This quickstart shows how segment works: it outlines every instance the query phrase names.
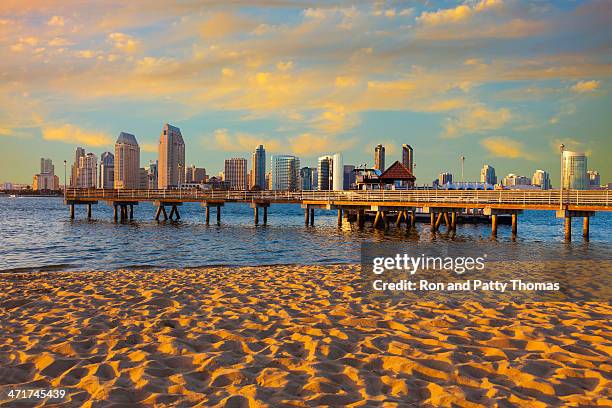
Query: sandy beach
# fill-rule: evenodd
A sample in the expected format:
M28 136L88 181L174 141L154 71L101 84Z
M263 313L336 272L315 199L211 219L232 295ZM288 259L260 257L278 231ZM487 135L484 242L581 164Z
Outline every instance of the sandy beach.
M9 389L65 389L68 396L59 402L65 406L216 406L223 407L378 406L537 407L560 406L612 406L611 322L612 308L608 303L536 303L526 304L465 301L455 304L431 301L372 302L357 289L359 265L321 266L219 267L183 270L141 271L22 273L0 274L0 390L0 406L13 406L16 402L6 396ZM42 399L36 405L50 404Z

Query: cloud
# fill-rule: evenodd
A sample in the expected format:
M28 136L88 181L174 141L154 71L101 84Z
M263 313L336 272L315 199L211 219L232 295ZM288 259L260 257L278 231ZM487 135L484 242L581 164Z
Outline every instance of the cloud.
M434 12L423 12L416 20L420 23L428 26L441 25L466 21L479 13L485 12L496 8L500 8L504 5L502 0L482 0L472 5L466 4L462 4L456 7L447 9L440 9Z
M601 84L600 81L596 80L584 80L578 82L571 87L571 91L578 93L589 93L595 91L599 89Z
M118 32L113 32L108 35L108 41L112 43L116 49L126 53L133 53L139 49L140 45L140 41L129 35L124 33Z
M494 136L485 138L481 141L481 145L491 154L496 157L515 158L533 159L532 155L526 151L525 146L521 142L502 136Z
M52 47L63 47L68 46L74 44L64 38L58 37L54 37L53 39L48 42L48 45Z
M153 153L157 153L159 150L159 148L158 143L139 143L140 150L143 152Z
M47 25L52 26L62 27L65 25L65 21L63 17L55 15L48 20Z
M292 153L293 153L299 156L310 156L322 154L329 154L346 150L354 146L355 141L350 139L344 138L341 139L334 136L309 133L304 133L289 139L289 143Z
M42 128L42 133L43 139L51 141L57 141L72 144L81 144L94 147L108 146L113 144L113 138L109 135L103 132L82 129L72 124L65 124L60 126L47 126Z
M512 119L512 114L510 110L506 108L502 108L495 110L490 110L483 106L477 106L465 111L456 117L446 119L444 137L456 137L468 133L478 133L498 129L502 127Z
M276 66L279 71L287 71L293 68L293 61L289 60L290 61L279 61Z
M263 144L268 152L281 152L281 142L274 139L265 138L252 134L239 132L232 135L227 129L216 129L213 133L213 137L218 148L224 151L231 152L240 152L243 154L248 154L245 152L252 152L259 144ZM209 143L207 138L203 139L207 144Z
M225 12L220 12L212 15L206 19L200 27L200 35L206 39L218 39L245 32L249 32L255 29L260 25L257 21L237 15L233 13Z

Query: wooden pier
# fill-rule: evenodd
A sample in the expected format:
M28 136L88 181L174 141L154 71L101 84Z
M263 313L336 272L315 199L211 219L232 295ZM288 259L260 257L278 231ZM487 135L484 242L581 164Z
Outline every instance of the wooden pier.
M66 189L65 203L70 206L70 219L75 217L75 205L88 205L88 219L92 219L92 205L102 201L114 207L114 221L125 221L133 219L134 206L141 202L152 202L157 208L154 220L180 221L180 206L187 202L199 202L205 209L205 224L210 224L210 208L215 207L217 224L221 224L221 209L226 202L249 203L254 212L254 225L259 225L259 212L263 212L263 225L267 225L269 208L272 204L285 203L299 204L304 210L305 226L315 226L315 209L338 210L338 224L342 226L344 215L355 220L360 228L364 227L366 213L374 213L373 228L389 228L392 215L398 228L404 223L407 229L413 228L418 214L428 214L432 233L438 232L443 222L449 232L455 232L460 218L470 214L482 214L490 218L492 238L497 236L499 216L511 216L511 228L513 238L518 234L518 216L525 210L555 210L557 216L565 220L565 240L571 241L571 218L583 217L583 239L589 240L589 220L597 211L612 211L609 190L564 190L561 204L559 191L553 190L540 191L494 190L485 191L471 190L393 190L349 191L314 191L284 192L280 191L158 190Z

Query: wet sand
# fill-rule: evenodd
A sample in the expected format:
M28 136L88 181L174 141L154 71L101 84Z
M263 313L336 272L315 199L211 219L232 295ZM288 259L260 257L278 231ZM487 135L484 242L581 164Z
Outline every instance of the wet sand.
M612 334L611 327L612 307L606 302L583 303L557 302L519 304L510 302L381 301L364 297L358 286L359 265L317 266L223 267L160 271L69 272L0 274L0 372L1 406L11 406L16 403L5 395L8 389L59 388L67 390L64 406L225 406L229 407L284 406L522 406L527 407L612 405Z

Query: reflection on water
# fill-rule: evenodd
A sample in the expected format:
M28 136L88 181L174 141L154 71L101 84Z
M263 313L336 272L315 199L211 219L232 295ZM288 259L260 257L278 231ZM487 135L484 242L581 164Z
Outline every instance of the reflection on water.
M70 270L106 270L134 267L166 268L171 267L191 267L207 265L247 265L296 263L301 264L360 262L360 242L422 242L441 241L451 245L459 242L476 246L485 242L490 243L490 227L486 225L459 225L455 237L443 232L432 236L426 224L417 224L417 229L407 234L404 228L399 230L392 226L388 231L374 230L368 225L360 232L354 224L345 223L338 229L336 212L317 210L315 227L304 227L303 210L297 205L274 205L269 209L268 226L254 226L252 209L243 204L228 204L222 209L222 225L204 225L204 211L196 202L181 206L181 220L177 222L154 222L154 206L150 203L142 203L134 209L135 221L124 224L115 224L112 220L112 207L101 203L93 208L94 220L86 221L86 207L77 207L76 221L69 221L67 208L60 198L0 198L0 270L31 269ZM554 212L527 212L519 217L519 234L515 243L510 241L510 226L500 226L496 246L499 255L511 259L516 248L564 248L562 220L555 218ZM599 213L591 221L591 243L583 243L580 236L582 219L576 219L574 228L575 238L569 247L583 249L587 254L595 248L609 248L612 241L610 230L611 214ZM213 209L210 220L216 220Z

